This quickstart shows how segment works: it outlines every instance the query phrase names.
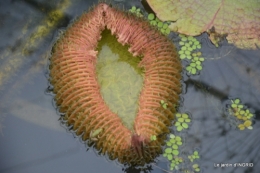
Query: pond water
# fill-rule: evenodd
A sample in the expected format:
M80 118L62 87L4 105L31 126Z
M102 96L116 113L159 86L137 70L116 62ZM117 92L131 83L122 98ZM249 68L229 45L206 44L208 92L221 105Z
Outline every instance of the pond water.
M53 172L57 173L68 172L108 172L119 173L150 172L154 173L165 172L161 169L169 170L167 161L162 157L157 158L155 163L149 165L145 168L126 167L97 154L93 149L87 147L76 137L65 128L61 124L53 103L53 96L47 93L48 83L47 69L48 65L48 58L53 42L57 36L58 30L63 29L77 16L98 2L81 0L55 0L51 2L40 0L32 0L16 1L0 1L0 33L1 37L0 46L0 167L0 173L30 173ZM189 153L195 149L199 150L200 156L199 164L202 172L216 173L220 172L249 173L257 173L260 169L259 122L260 116L259 110L260 100L260 50L251 51L238 49L226 43L217 48L212 45L205 34L198 37L203 47L202 52L205 59L202 70L199 75L190 76L183 72L183 89L181 105L179 109L180 112L188 112L193 119L188 132L180 134L184 137L184 143L181 152ZM230 125L230 119L226 115L225 107L229 100L238 98L254 112L255 116L253 124L253 130L238 130ZM143 9L140 1L134 0L132 1L113 1L114 4L124 5L124 9L130 9L133 4ZM232 164L237 163L253 163L253 167L248 166L244 167L217 167L222 163ZM171 35L172 40L177 44L179 40L177 36ZM188 62L183 61L183 66Z

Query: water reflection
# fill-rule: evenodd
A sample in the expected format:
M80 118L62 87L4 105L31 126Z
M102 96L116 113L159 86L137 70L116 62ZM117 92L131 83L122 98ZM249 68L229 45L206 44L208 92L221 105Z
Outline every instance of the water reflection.
M74 1L56 0L51 3L40 3L43 1L0 1L0 32L1 36L0 47L0 126L2 133L0 137L0 172L6 173L19 172L89 172L163 172L157 166L168 170L166 161L158 157L156 167L152 164L145 169L124 167L97 155L91 148L86 152L86 146L81 143L79 139L75 138L60 125L59 118L52 104L52 97L43 93L49 85L45 76L47 63L47 57L56 29L67 25L69 21L96 2L78 0ZM260 51L248 51L237 49L231 46L223 46L218 49L208 45L208 40L201 36L202 44L208 48L202 52L207 59L199 76L190 77L184 74L184 82L186 86L186 92L183 96L183 102L180 110L184 112L191 112L193 120L192 125L185 138L185 146L181 152L188 152L195 148L200 149L201 159L200 164L204 172L258 172L260 168L259 162L260 156L259 140L258 136L259 130L260 81L259 77L260 73ZM224 117L224 108L226 99L239 97L247 106L255 110L255 122L253 130L240 131L232 128ZM254 167L232 167L224 168L214 167L214 163L244 163L246 162L254 163ZM60 8L61 16L55 23L56 18L51 18L49 14ZM124 2L126 8L132 5L141 6L140 1Z

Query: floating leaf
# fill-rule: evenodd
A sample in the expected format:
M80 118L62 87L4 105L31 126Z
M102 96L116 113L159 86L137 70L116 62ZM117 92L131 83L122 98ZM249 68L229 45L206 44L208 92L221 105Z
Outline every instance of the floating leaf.
M137 8L134 6L132 6L131 10L136 11Z
M191 55L187 55L187 59L191 59L193 57Z
M189 118L184 120L186 121L184 122L188 122L187 123L191 121Z
M150 24L154 26L158 25L157 24L157 22L153 20L149 22L151 23Z
M240 102L240 100L239 99L235 99L234 103L237 104L241 103Z
M173 139L170 139L170 141L173 145L175 143L175 139L171 138Z
M167 104L163 104L163 108L166 109L167 109Z
M182 145L182 143L183 142L179 141L178 140L177 145Z
M164 25L163 24L162 22L159 22L157 26L160 28Z
M182 37L181 40L183 41L187 41L187 37Z
M231 104L232 109L233 108L236 108L237 106L237 104L233 104L235 103Z
M209 32L211 41L217 45L219 40L225 35L227 34L227 38L228 42L236 45L237 47L247 49L257 49L257 47L260 47L260 38L259 34L260 28L260 19L259 0L217 0L213 1L209 0L202 1L192 0L181 0L183 1L175 0L147 0L148 3L153 10L156 14L159 19L163 21L171 21L170 27L172 31L176 31L183 34L188 35L194 36L199 35L204 32Z
M173 139L175 138L175 135L174 134L170 134L170 138Z
M244 122L244 126L247 127L251 126L252 124L253 123L249 120L248 120Z
M188 115L186 114L182 114L182 117L185 119L189 118L188 117Z
M171 142L167 142L166 144L167 146L171 146L173 144Z
M158 140L157 139L156 135L152 135L150 138L151 142L152 141Z
M172 151L172 149L170 148L166 148L165 151L165 153L171 153Z
M176 117L181 117L182 115L180 113L176 113Z
M197 164L193 164L192 166L194 169L199 167L199 165Z
M178 145L175 144L173 145L172 146L173 149L178 149Z
M185 59L186 57L186 55L185 54L181 54L180 57L180 59Z
M168 154L167 156L168 160L172 160L173 159L172 155Z
M180 122L176 122L175 125L176 126L180 126L182 124Z
M195 171L198 172L200 171L200 168L195 168Z
M192 67L196 67L196 63L191 63L190 66Z
M179 45L181 45L181 46L185 44L182 40L181 42L180 40Z
M178 118L179 123L180 122L184 122L184 118Z
M191 74L196 74L196 69L194 68L191 69Z
M150 13L148 16L149 21L150 20L153 20L155 17L153 13Z
M165 22L163 25L163 29L167 29L168 27L168 26Z
M200 61L204 61L204 58L199 58ZM201 55L201 51L200 53L199 51L200 55L197 56L200 56Z
M188 128L188 124L186 123L182 123L182 127L187 129Z
M252 130L253 128L254 127L251 126L247 127L249 130Z
M178 150L174 150L173 149L172 154L176 156L179 155L179 151Z
M197 49L201 49L201 45L197 45L196 49L197 47Z
M176 141L181 141L181 137L177 136L175 137Z
M238 105L238 108L243 108L243 105Z
M244 130L245 128L246 127L242 124L238 125L238 127L240 130Z
M202 70L202 66L198 65L200 66L196 66L196 67L198 70Z
M182 126L178 126L177 129L177 131L182 131L183 129L183 127Z

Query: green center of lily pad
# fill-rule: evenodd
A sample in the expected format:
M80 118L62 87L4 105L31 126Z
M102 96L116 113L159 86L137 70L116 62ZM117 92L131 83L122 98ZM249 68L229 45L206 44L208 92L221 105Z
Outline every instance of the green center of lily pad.
M133 130L133 126L135 117L138 109L138 105L139 97L143 84L143 70L137 66L141 59L140 57L135 57L127 51L128 47L122 45L117 41L115 37L111 35L110 31L106 30L102 34L102 38L99 42L98 49L98 57L96 69L97 76L100 87L100 91L103 98L105 102L109 107L111 111L115 113L121 118L123 123L128 129Z

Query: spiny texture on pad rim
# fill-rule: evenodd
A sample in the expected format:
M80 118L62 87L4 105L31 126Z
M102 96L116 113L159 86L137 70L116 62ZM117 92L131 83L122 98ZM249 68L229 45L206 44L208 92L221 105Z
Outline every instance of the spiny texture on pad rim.
M85 13L71 25L57 41L54 46L50 60L50 79L55 95L55 100L60 112L64 113L68 126L72 125L77 135L81 135L83 140L90 139L90 133L96 130L102 129L98 139L95 143L95 147L104 154L107 153L111 159L117 159L122 163L126 163L132 165L142 165L151 161L161 153L161 147L164 143L165 138L165 134L169 133L169 127L176 111L176 106L179 100L179 95L181 91L181 64L174 46L169 40L158 31L149 25L147 21L127 12L123 12L104 3L100 3L87 13ZM105 103L101 95L96 73L97 53L96 48L102 32L105 28L109 29L122 45L129 45L129 51L135 56L143 56L139 66L145 69L143 88L140 94L139 101L139 109L135 119L133 131L125 127L117 114L113 113ZM160 103L161 100L167 101L168 105L166 110ZM150 140L151 136L157 136L157 140Z

